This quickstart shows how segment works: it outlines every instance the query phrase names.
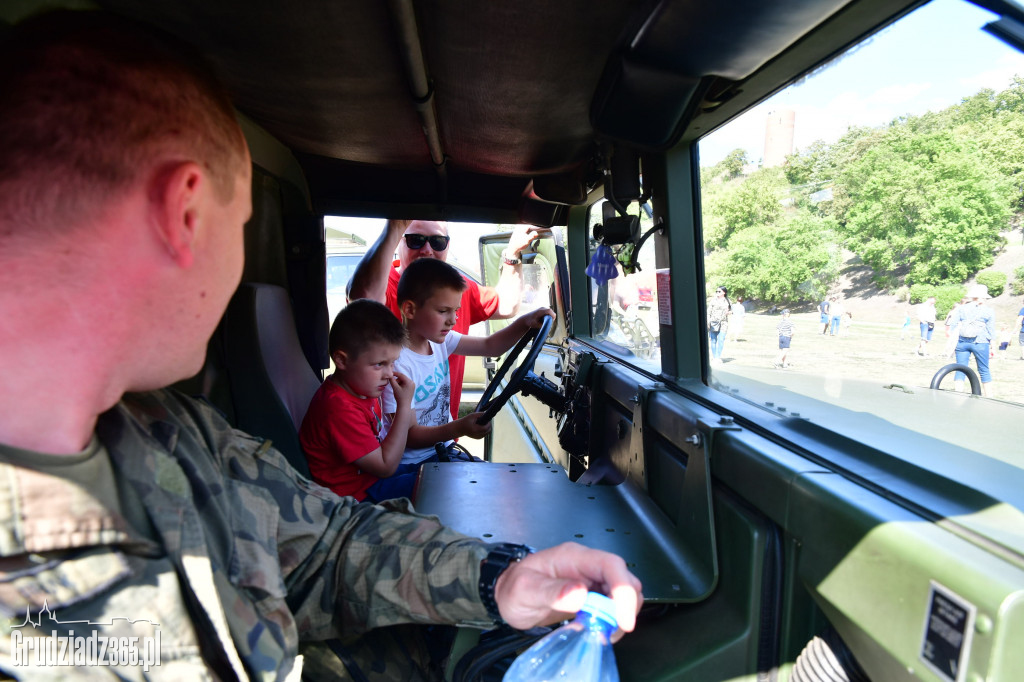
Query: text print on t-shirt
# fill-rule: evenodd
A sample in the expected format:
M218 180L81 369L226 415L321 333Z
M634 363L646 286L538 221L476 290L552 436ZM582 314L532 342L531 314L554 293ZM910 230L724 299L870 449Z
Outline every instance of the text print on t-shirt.
M437 391L439 387L445 384L449 374L449 363L446 358L444 362L436 367L434 373L426 378L423 383L417 386L414 398L417 403L425 401L433 394Z

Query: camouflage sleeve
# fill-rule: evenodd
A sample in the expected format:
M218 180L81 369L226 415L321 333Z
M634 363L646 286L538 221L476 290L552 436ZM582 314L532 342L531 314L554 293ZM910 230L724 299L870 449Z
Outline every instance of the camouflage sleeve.
M275 449L268 447L251 448L251 436L223 428L208 428L205 435L211 448L221 460L220 469L228 476L247 485L250 496L240 514L248 528L265 528L275 538L258 538L258 542L274 541L289 604L302 640L355 635L372 628L410 622L460 624L488 627L493 625L480 601L478 587L480 562L492 546L443 527L436 517L416 514L405 499L382 505L355 502L352 498L341 497L299 475ZM201 420L220 419L211 412Z

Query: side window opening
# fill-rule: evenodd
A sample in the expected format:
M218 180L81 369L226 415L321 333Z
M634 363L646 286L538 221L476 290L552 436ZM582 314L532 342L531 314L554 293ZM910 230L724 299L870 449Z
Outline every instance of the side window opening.
M720 351L709 355L709 384L778 415L782 404L792 414L865 441L873 438L863 419L911 430L1001 459L1018 456L1003 436L1024 416L1024 234L1021 229L1024 206L1020 169L1024 167L1024 55L980 29L996 15L958 0L935 0L702 139L698 144L706 294L709 312L725 287L729 306L722 306L728 331ZM979 374L986 398L970 395L971 382L948 367L959 362ZM962 321L983 311L991 321L983 334L974 333Z
M616 276L600 284L592 277L589 281L591 322L594 339L602 342L606 348L631 363L655 373L661 372L661 348L660 344L654 240L648 239L642 245L635 259L636 269L628 267L633 260L633 244L611 246L616 258L615 268ZM588 221L589 254L592 261L601 242L594 236L594 227L602 222L605 200L591 205ZM645 212L640 211L640 233L646 233L653 225L653 221Z

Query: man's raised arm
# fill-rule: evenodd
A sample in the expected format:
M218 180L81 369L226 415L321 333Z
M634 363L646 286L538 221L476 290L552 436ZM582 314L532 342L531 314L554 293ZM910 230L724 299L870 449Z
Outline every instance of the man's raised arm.
M496 312L492 315L492 319L508 319L517 315L523 291L522 268L521 261L522 253L532 242L550 231L546 229L528 225L517 225L511 234L508 246L502 253L503 262L500 271L499 279L494 288L499 298L499 306Z
M348 301L365 298L384 303L390 270L393 266L393 257L401 238L411 221L407 220L388 220L385 229L359 262L347 288Z

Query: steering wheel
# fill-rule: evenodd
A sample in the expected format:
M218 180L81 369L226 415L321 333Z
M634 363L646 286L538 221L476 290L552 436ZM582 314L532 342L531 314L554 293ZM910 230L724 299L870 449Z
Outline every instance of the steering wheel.
M539 328L531 328L517 343L509 353L494 377L488 385L475 409L476 412L484 412L478 423L489 423L497 413L520 388L523 382L532 371L535 362L549 335L554 321L552 317L545 316ZM492 399L491 398L500 382L526 346L533 341L523 362L514 371L501 393Z

